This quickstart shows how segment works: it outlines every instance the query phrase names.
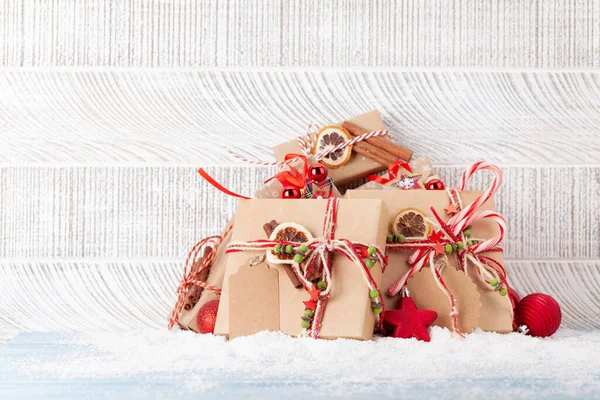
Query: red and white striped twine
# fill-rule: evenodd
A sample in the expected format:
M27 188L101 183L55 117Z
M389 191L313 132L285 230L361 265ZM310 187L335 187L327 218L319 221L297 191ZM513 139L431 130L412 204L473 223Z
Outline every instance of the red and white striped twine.
M385 136L389 135L389 131L385 130L378 130L363 134L352 139L344 142L332 148L324 149L315 155L315 158L320 161L326 156L331 153L362 141L377 137ZM306 132L304 136L298 136L297 141L302 153L306 156L312 155L315 145L314 132L319 130L319 125L315 124L309 124ZM285 161L275 161L269 162L249 159L235 152L228 148L226 148L227 152L233 157L245 163L264 166L277 166L281 169L287 164L291 162L293 159Z
M219 296L221 293L221 288L206 283L197 279L198 276L203 269L208 268L215 258L217 250L234 225L230 225L221 236L213 236L205 238L196 243L189 252L185 262L182 279L177 290L178 298L174 307L169 317L168 329L171 329L175 324L179 322L179 317L184 305L189 286L196 285L213 292ZM205 246L209 246L211 250L196 269L192 270L193 263L195 262L199 253Z

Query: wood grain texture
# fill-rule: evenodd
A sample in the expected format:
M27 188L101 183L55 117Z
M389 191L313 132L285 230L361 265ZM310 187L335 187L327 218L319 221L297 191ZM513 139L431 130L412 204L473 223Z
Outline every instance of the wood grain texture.
M377 108L382 112L386 125L398 141L418 154L427 154L435 164L471 163L475 158L507 164L598 164L600 150L600 72L578 73L393 72L304 72L122 70L81 72L49 71L0 71L0 137L4 138L0 151L0 163L151 163L232 165L225 145L247 156L262 160L273 159L270 147L304 133L308 123L336 123L345 118Z
M182 264L181 260L146 261L140 260L38 260L34 261L0 261L0 339L9 337L20 331L119 331L146 328L165 329L169 313L176 299L176 288L180 278ZM563 327L578 328L600 328L600 297L596 291L600 281L600 260L562 262L546 260L507 260L507 268L515 289L522 294L539 291L551 294L561 305L563 312Z
M306 0L227 1L159 0L85 0L1 0L0 5L0 66L106 66L115 67L251 66L419 66L552 68L600 66L600 6L596 0L545 0L523 1L487 0L436 0L394 1L345 0L328 1Z
M514 286L523 293L546 290L558 298L565 313L565 326L599 328L600 302L596 292L600 277L600 3L595 0L541 0L509 2L504 0L322 1L163 0L0 0L0 340L22 330L115 330L163 326L173 300L182 260L193 243L203 236L218 233L237 203L217 193L195 174L195 166L212 165L209 172L231 189L249 195L273 170L236 165L225 151L225 145L253 159L270 160L270 146L303 133L308 123L331 123L377 107L396 140L420 155L428 155L448 182L454 183L465 165L482 158L503 165L505 184L498 195L499 211L507 217L510 229L504 245ZM489 183L489 177L477 175L472 188L480 188Z
M219 192L200 177L192 167L4 167L0 168L0 220L4 239L0 244L0 258L32 259L43 258L135 258L184 259L192 245L202 237L219 233L236 208L236 200ZM600 199L600 167L560 167L556 166L534 167L509 166L504 168L504 184L497 196L498 208L510 224L505 244L506 255L510 258L543 259L600 258ZM275 172L270 168L246 167L208 167L208 172L233 191L251 196L255 188ZM438 167L439 175L453 186L464 169L464 166ZM470 188L481 189L489 185L491 177L482 174L474 176Z

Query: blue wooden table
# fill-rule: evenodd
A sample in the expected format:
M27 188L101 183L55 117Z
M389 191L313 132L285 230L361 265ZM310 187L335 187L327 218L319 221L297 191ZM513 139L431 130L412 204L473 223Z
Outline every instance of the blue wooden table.
M196 395L204 399L349 398L379 399L388 398L544 398L551 399L574 398L600 398L600 331L563 331L549 341L516 335L477 333L464 340L453 339L448 332L435 329L431 344L411 340L378 339L372 342L298 340L275 334L265 333L228 342L210 335L157 331L82 334L52 333L22 333L0 347L0 399L122 399L171 398Z

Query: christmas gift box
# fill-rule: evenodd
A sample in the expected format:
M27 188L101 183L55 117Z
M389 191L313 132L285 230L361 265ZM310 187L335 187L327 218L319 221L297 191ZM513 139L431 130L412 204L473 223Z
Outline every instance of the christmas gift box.
M455 190L352 190L347 192L347 199L382 199L388 206L391 217L386 228L388 232L387 244L388 265L383 275L382 286L385 304L388 309L398 308L399 292L407 286L418 308L436 311L438 315L434 324L448 328L459 334L471 332L476 326L486 331L509 332L513 330L513 308L509 295L500 244L504 235L506 226L504 219L496 212L493 195L500 185L502 177L501 172L496 166L481 162L475 164L463 174ZM464 191L466 183L475 172L486 169L496 174L492 186L485 191Z
M215 334L233 337L252 334L264 330L280 331L293 336L308 336L328 339L347 338L368 340L372 338L374 325L383 309L383 300L379 287L383 262L383 250L386 244L385 225L388 219L387 208L381 200L343 200L332 198L325 200L241 200L236 215L236 222L228 249L227 265L215 329Z
M169 319L169 328L176 324L185 330L189 329L199 332L196 317L201 307L211 301L219 299L226 265L226 247L230 240L234 221L232 218L221 235L205 238L194 245L186 260L182 280L177 291L178 299Z
M380 114L376 109L345 121L339 125L329 125L312 131L312 124L306 135L274 147L274 151L277 161L282 162L288 154L303 154L307 156L312 155L329 169L329 175L338 186L352 182L384 170L398 160L409 161L412 155L411 151L393 142L385 128Z

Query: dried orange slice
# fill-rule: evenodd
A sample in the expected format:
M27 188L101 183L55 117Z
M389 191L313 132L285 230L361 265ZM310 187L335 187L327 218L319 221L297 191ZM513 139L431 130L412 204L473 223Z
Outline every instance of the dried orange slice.
M317 135L315 147L313 150L314 154L317 154L324 150L331 149L343 143L352 139L352 137L347 130L340 126L329 125L321 128ZM340 167L347 163L352 153L352 145L350 145L332 152L324 156L321 161L326 167L335 169Z
M307 229L297 223L286 222L280 224L274 229L269 238L271 240L278 240L298 243L299 245L310 241L314 238ZM286 251L286 246L280 246L277 251L274 249L267 250L266 255L267 261L272 264L292 264L296 254L294 251L290 252Z
M402 235L407 238L413 238L428 237L431 233L431 226L427 221L425 215L420 210L413 208L406 208L399 211L394 218L392 226L393 232L398 235Z

